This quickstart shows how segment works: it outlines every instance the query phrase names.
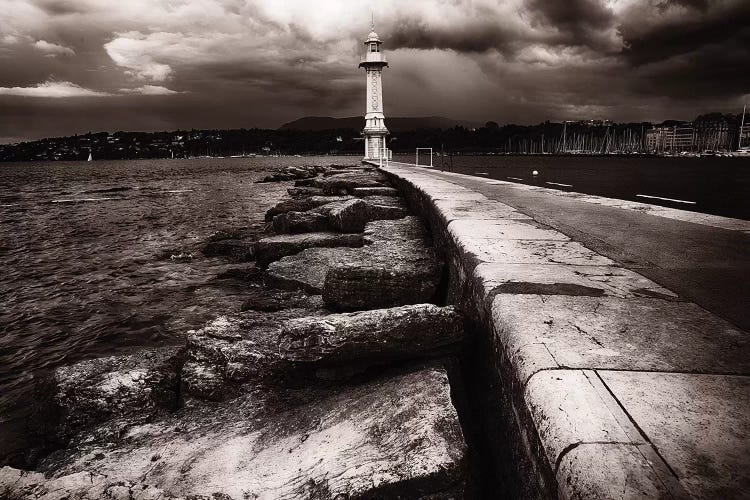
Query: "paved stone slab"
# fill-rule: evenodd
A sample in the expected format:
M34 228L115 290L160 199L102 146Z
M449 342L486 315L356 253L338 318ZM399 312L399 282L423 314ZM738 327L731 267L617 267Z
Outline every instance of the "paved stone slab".
M617 415L613 415L608 404L583 371L577 370L555 370L540 372L533 376L526 387L525 397L528 408L550 464L555 467L559 458L572 446L582 443L633 443L634 437L637 443L646 442L636 436L630 436L620 424Z
M601 377L635 422L645 433L677 475L681 483L694 498L712 499L725 498L750 498L750 414L746 411L750 404L750 377L668 373L621 372L602 371Z
M527 345L544 344L550 355L537 358L533 363L536 369L546 364L551 368L558 367L662 371L750 374L750 340L744 332L692 303L667 301L658 299L638 298L624 300L616 297L601 297L551 296L498 294L492 304L492 317L499 343L510 355Z
M581 443L565 455L560 462L557 476L561 498L572 498L584 500L617 499L670 499L674 498L649 463L639 451L644 445L638 445L614 443Z
M589 266L615 265L613 261L590 250L579 243L575 242L536 240L506 240L484 239L460 239L455 241L458 248L466 257L475 261L477 263L530 264L559 264Z
M452 221L459 219L488 220L518 219L523 220L529 220L531 218L506 205L499 203L490 201L486 201L447 199L437 199L432 201L436 209L446 225Z
M582 296L605 296L625 298L648 297L677 300L677 295L669 290L634 272L623 268L608 266L580 266L525 264L481 264L475 268L474 274L487 294L493 296L500 293L513 294L561 295Z
M448 230L455 239L468 240L466 239L533 240L570 241L567 236L531 220L524 221L518 220L491 220L467 218L462 218L448 223Z

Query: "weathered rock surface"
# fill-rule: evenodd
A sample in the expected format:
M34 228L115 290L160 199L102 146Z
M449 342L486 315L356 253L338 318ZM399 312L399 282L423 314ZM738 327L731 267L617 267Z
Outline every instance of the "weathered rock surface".
M390 207L398 207L402 208L407 209L408 207L404 199L400 197L394 196L384 196L379 195L375 196L366 196L360 199L374 205L380 205Z
M365 244L368 245L379 242L391 242L415 240L423 242L428 239L428 232L424 223L420 217L412 216L408 216L402 219L390 220L379 220L370 222L365 226L363 239Z
M286 167L265 177L257 182L261 183L286 181L298 179L306 179L315 177L320 173L326 171L327 167L306 165L304 166L292 166Z
M348 200L354 198L350 196L312 196L307 198L286 200L279 203L267 211L265 217L267 221L271 221L277 215L287 212L293 211L300 212L304 212L329 203Z
M324 195L323 190L320 188L308 186L303 186L301 187L295 187L287 188L287 191L290 196L294 198L303 198L313 196L320 196Z
M289 290L300 289L312 294L321 294L327 273L332 266L341 260L357 258L357 248L311 248L294 255L283 258L269 265L265 275L266 283L271 286Z
M290 211L273 217L273 228L276 233L297 233L325 231L330 229L327 216L318 213L310 212L302 212Z
M179 391L178 373L183 359L183 352L176 347L145 349L130 355L92 359L56 369L40 389L40 424L48 437L63 443L83 429L116 418L139 422L145 421L163 410L174 410L178 407Z
M351 193L354 188L369 187L387 187L387 180L385 176L376 172L360 171L362 172L348 172L314 179L313 186L322 188L325 193L330 194L342 194Z
M370 259L342 261L331 268L326 275L322 293L325 304L330 308L336 310L356 310L430 302L436 299L442 268L433 248L426 247L418 241L409 241L376 243L365 247L366 253L374 257Z
M235 261L244 262L252 260L254 256L253 249L253 242L245 240L228 239L226 240L210 241L203 247L203 254L209 257L214 256L226 256Z
M252 288L245 294L245 301L241 307L241 311L275 312L287 309L305 309L316 310L324 308L324 304L320 295L310 295L298 290L291 291L262 287Z
M394 306L429 302L433 300L438 288L442 268L434 250L415 240L396 242L379 242L360 248L344 249L311 248L271 263L266 272L267 284L287 289L301 289L313 294L322 294L327 306L340 310L351 310Z
M351 189L351 194L355 196L361 197L370 196L398 196L399 194L398 190L394 188L390 187L360 187Z
M407 213L406 209L402 207L376 204L372 204L362 199L353 199L345 201L330 203L314 209L314 212L326 216L329 224L332 228L342 232L362 232L367 223L374 220L382 220L397 219L405 217Z
M374 362L402 359L425 354L437 349L460 341L464 335L462 315L453 307L440 307L430 304L415 305L350 313L292 319L286 322L281 329L279 349L282 359L303 364L335 364L356 362L360 365L370 365Z
M255 248L256 261L259 266L263 267L286 256L292 255L309 248L328 247L358 247L363 245L362 234L343 234L331 232L317 232L313 233L293 234L272 236L256 241Z
M206 409L186 408L160 422L132 427L122 438L105 443L84 442L44 463L40 469L51 477L36 473L22 475L16 469L5 468L0 471L0 491L30 499L75 498L165 498L202 496L218 498L292 499L375 498L446 498L449 493L460 497L465 479L466 446L451 397L447 374L442 368L425 368L406 374L382 378L352 388L327 390L310 399L310 392L303 396L293 394L269 399L266 390Z

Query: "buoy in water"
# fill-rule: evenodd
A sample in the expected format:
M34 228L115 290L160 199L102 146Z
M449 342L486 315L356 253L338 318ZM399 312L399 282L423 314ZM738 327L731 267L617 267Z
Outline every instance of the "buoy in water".
M540 173L536 170L533 170L532 173L533 176L536 176Z

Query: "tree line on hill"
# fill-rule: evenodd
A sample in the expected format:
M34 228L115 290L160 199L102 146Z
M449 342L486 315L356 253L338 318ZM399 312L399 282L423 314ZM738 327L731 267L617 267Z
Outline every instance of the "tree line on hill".
M86 160L90 154L95 159L185 158L211 156L342 154L360 155L365 150L360 129L348 128L323 130L257 129L222 130L180 130L169 132L139 132L91 133L58 138L50 138L10 145L0 145L0 161L65 160ZM493 121L478 127L422 128L393 132L389 139L389 148L398 153L412 152L418 147L428 147L454 154L485 153L520 153L541 152L556 153L568 151L578 141L597 147L612 138L626 138L630 141L642 141L644 132L654 125L650 123L616 123L584 121L561 123L547 121L536 125L500 125ZM713 113L699 116L694 122L724 124L735 138L738 132L741 115ZM686 122L669 120L660 126L683 126Z

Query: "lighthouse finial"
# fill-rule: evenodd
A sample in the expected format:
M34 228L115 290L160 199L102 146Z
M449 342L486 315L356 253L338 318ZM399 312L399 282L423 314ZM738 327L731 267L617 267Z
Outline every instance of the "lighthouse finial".
M373 31L375 28L374 13L375 12L371 11L371 27Z

